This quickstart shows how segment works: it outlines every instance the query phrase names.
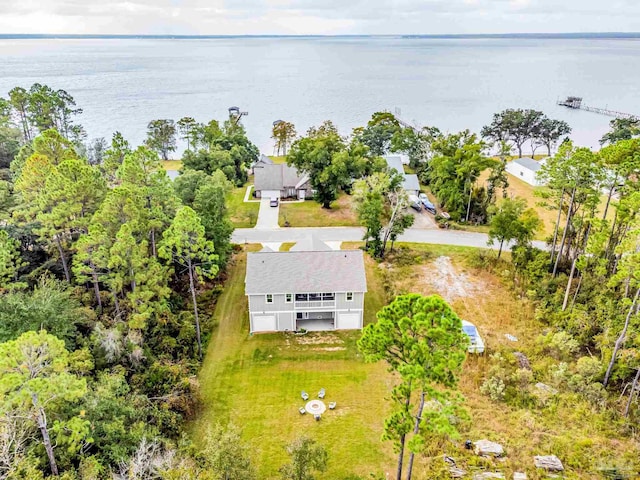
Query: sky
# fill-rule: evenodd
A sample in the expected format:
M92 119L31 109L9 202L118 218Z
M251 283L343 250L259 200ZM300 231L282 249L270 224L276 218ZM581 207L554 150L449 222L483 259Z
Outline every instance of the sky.
M436 34L515 33L602 32L640 32L640 0L634 0L0 0L0 33L101 34L249 35L276 34L314 35L351 34Z

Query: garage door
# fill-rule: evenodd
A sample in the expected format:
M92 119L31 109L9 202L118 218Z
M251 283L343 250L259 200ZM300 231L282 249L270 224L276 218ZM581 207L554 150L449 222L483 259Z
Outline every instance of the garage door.
M269 332L277 330L276 325L276 319L275 315L266 315L262 316L253 316L253 332Z
M261 198L280 198L280 191L278 190L263 190L261 193Z
M340 313L338 320L338 329L361 329L360 318L360 313Z

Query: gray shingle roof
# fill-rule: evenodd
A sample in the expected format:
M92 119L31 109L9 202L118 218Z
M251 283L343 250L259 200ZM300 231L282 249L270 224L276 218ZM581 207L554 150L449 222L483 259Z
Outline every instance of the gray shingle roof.
M398 173L403 174L404 174L404 168L403 166L401 157L399 156L388 155L383 157L386 161L389 168L391 169L395 169Z
M256 163L259 163L263 165L271 165L274 163L272 159L269 157L263 154L261 154L260 157Z
M420 190L420 186L418 176L414 174L404 174L403 188L406 190L411 191L418 191Z
M542 166L540 163L533 159L528 157L524 157L522 158L518 158L513 160L513 162L535 172L535 171L539 170Z
M255 190L259 191L264 190L281 190L285 188L292 188L296 186L303 175L299 173L295 167L291 167L285 164L275 164L271 165L265 165L261 168L255 170L255 176L254 180Z
M245 291L247 295L289 293L354 292L366 292L366 281L363 254L360 250L339 251L305 252L253 252L247 254L247 269L245 281Z
M414 174L405 174L401 156L392 155L382 156L386 161L389 169L395 170L404 177L403 188L408 191L420 191L420 186L418 177Z

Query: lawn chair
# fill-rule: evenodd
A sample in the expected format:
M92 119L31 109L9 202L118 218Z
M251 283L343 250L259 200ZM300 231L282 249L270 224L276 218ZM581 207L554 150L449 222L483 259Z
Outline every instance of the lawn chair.
M329 408L330 410L334 410L336 407L336 402L330 402L329 404Z
M324 399L325 395L325 389L323 388L321 388L318 394L318 398L323 399Z
M307 392L303 390L301 393L301 398L305 401L307 401L309 398L309 396Z
M314 414L314 418L316 421L320 421L321 417L321 415L319 414Z
M300 407L299 409L299 413L302 415L303 415L307 412L306 411L304 407Z

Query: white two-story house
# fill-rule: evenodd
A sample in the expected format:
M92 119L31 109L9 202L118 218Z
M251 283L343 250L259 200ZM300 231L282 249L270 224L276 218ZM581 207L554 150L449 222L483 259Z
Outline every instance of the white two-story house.
M250 332L298 331L302 329L309 331L359 329L363 327L364 294L367 290L363 254L361 250L320 250L322 251L254 252L248 254L245 287L249 305Z

